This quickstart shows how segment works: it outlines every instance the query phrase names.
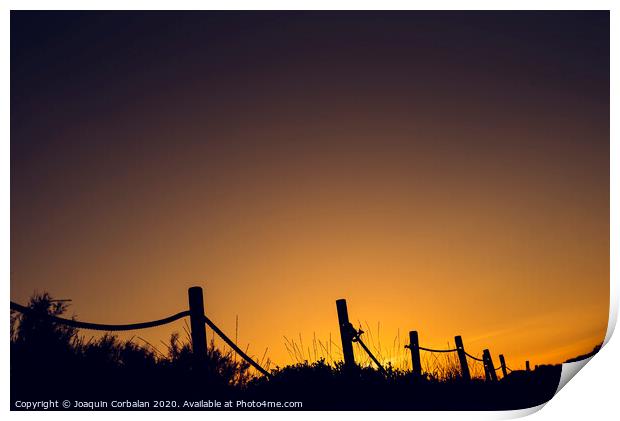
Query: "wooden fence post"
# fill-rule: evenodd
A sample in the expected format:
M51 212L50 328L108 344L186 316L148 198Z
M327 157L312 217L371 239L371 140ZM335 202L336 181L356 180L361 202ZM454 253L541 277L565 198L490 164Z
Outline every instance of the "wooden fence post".
M338 299L336 302L341 338L344 361L345 367L350 368L355 365L352 340L352 327L349 321L346 299Z
M204 317L204 311L203 292L201 287L190 287L188 291L190 318L191 335L193 355L195 359L197 367L202 367L207 355L207 346L206 331Z
M526 361L526 371L530 372L528 371L530 371L530 362L528 361Z
M507 370L504 355L500 353L499 358L500 362L503 376L505 378L507 375Z
M486 348L484 351L483 349L483 354L482 356L484 369L485 375L485 381L487 381L487 382L491 380L490 375L488 362L486 352L487 352Z
M455 336L455 341L457 352L461 367L461 374L463 379L467 381L471 381L471 377L467 361L467 356L466 356L461 336Z
M495 371L494 365L491 357L490 352L488 349L484 349L486 350L483 350L483 357L485 369L486 379L488 381L492 381L496 382L497 380L497 375Z
M412 373L416 376L421 376L422 372L420 354L418 332L416 331L410 331L409 334L410 343L408 347L410 349L412 361Z

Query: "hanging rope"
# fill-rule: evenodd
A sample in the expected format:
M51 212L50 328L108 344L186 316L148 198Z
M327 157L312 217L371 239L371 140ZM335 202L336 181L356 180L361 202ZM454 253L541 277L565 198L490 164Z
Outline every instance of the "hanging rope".
M265 370L262 367L246 354L231 340L205 315L204 318L204 322L216 333L225 342L239 355L257 370L268 378L271 377L270 373Z
M485 363L484 362L484 360L476 357L470 354L465 351L465 355L472 359L477 361Z
M427 348L419 346L417 347L421 350L430 352L435 353L446 353L455 352L458 350L456 349L439 350L435 349Z
M17 311L23 314L27 314L33 316L66 326L77 328L101 331L123 331L143 329L164 325L175 321L184 317L189 316L189 311L183 311L171 316L162 319L139 323L114 325L110 324L101 324L97 323L83 322L76 320L63 318L34 310L11 301L10 306L11 310Z
M359 343L363 349L376 365L381 373L387 376L387 372L386 371L374 355L364 343L361 338L361 334L365 333L361 329L357 330L350 323L349 326L352 337L351 341Z

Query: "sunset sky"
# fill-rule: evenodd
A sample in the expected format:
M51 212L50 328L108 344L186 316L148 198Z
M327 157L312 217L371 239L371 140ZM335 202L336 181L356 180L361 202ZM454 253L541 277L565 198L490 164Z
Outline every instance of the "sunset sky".
M408 330L419 330L421 346L446 347L459 333L472 354L489 347L494 358L503 352L510 367L558 362L588 351L605 337L609 306L609 13L573 12L224 13L61 13L11 12L11 299L24 304L35 289L73 300L69 313L89 322L126 323L157 319L187 308L187 287L204 287L206 314L233 338L239 317L238 342L260 358L264 352L278 365L292 363L284 345L284 336L311 346L313 337L339 343L335 299L346 297L352 322L368 325L383 348L392 349L397 335L404 346ZM130 333L159 346L182 322L160 328Z

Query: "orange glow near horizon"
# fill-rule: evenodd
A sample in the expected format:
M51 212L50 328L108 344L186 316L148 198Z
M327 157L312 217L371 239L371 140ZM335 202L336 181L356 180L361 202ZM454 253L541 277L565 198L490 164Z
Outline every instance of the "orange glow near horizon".
M24 302L34 289L51 291L57 297L74 299L71 309L81 320L111 323L121 323L158 318L187 308L186 289L194 284L204 287L206 313L234 338L235 316L239 315L239 342L261 357L268 347L268 356L279 365L292 362L284 346L284 336L297 340L300 334L307 347L314 336L326 341L330 334L339 347L335 299L347 298L352 322L382 328L377 342L390 351L398 334L404 346L408 330L419 330L422 346L442 347L460 333L471 351L491 350L505 355L512 365L555 363L588 351L605 336L608 310L608 222L597 218L606 214L606 200L572 203L576 191L536 179L536 168L517 173L513 167L505 178L477 165L474 171L489 171L488 178L480 179L462 168L454 179L435 173L408 161L381 139L376 146L377 154L357 158L352 151L343 163L326 150L316 152L325 159L306 155L267 164L240 165L240 174L188 165L200 153L176 160L174 149L166 156L172 166L166 169L156 163L131 170L135 175L118 174L113 182L106 177L77 199L80 204L69 210L49 211L56 221L43 220L26 246L39 257L36 266L15 264L12 297ZM153 331L131 332L157 345L171 333L169 326ZM52 245L35 241L46 234L56 239ZM141 187L124 185L125 180L138 177ZM136 198L128 195L130 187L141 193ZM404 177L410 165L414 176ZM183 333L182 322L174 328Z
M419 331L421 346L444 348L461 334L468 352L479 354L488 347L497 365L497 354L504 354L510 367L560 362L589 351L605 337L609 307L609 100L593 82L549 82L538 66L500 47L496 56L475 50L485 61L466 60L443 44L422 48L432 37L407 45L411 53L346 38L326 50L310 36L299 36L289 55L249 48L234 59L218 50L210 62L200 58L203 45L171 55L176 61L126 59L118 84L104 93L99 83L117 70L83 70L85 80L66 81L12 100L11 299L24 304L35 289L73 300L70 310L79 320L106 323L129 323L156 319L187 309L187 287L203 286L207 315L233 339L239 317L238 343L260 360L265 351L275 366L294 363L285 347L285 337L304 343L304 355L315 356L313 339L340 344L334 300L346 297L352 324L371 327L366 340L382 348L383 359L401 360L409 329ZM182 321L159 328L129 333L165 350L161 342L184 327ZM265 37L272 43L289 52L284 36ZM492 43L492 37L482 36L471 43ZM36 124L22 120L21 114L37 117ZM254 42L245 38L227 49ZM551 55L543 60L569 60Z

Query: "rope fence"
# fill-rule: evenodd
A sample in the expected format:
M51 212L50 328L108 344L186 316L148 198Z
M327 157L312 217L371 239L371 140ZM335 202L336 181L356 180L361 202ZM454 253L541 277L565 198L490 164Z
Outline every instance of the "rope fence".
M456 349L439 350L435 349L427 348L419 346L418 345L418 349L429 352L436 353L446 353L455 352L458 350Z
M481 359L474 356L470 354L465 351L464 350L465 355L470 358L476 361L483 362L484 364L484 359Z
M456 352L459 353L459 348L449 349L436 349L425 347L415 344L405 345L405 348L411 349L415 354L416 351L425 351L434 354L444 354ZM495 367L487 367L488 362L483 358L479 358L469 353L462 349L463 354L474 362L478 362L483 364L484 374L486 375L487 370L498 371L502 369L502 365ZM436 357L429 363L428 359L425 360L425 364L427 368L427 372L432 365L434 372L443 371L438 369L439 361ZM475 366L469 366L469 363L467 363L470 374L470 377L480 377L480 373L476 370L479 368ZM506 372L513 372L511 368L504 366ZM462 366L466 362L461 362ZM444 368L444 371L449 371Z
M513 370L507 366L498 365L497 367L487 367L488 362L483 358L479 358L469 353L462 349L463 354L472 362L466 362L471 378L485 378L487 370L498 371L505 367L506 372L512 372ZM405 348L410 348L414 354L418 350L427 352L431 355L438 354L448 354L456 352L457 354L459 352L459 348L449 349L437 349L429 348L413 344L413 350L411 345L405 345ZM436 357L431 359L427 358L423 359L426 372L450 372L449 367L439 367L442 363L442 362ZM450 358L443 362L443 364L449 366L458 364L458 361ZM460 365L464 365L462 361ZM480 365L476 363L482 363ZM480 370L482 367L482 373Z
M500 368L504 377L513 370L507 367L504 356L499 354L500 365L496 368L488 349L483 350L483 357L479 358L466 352L463 343L461 336L455 336L454 341L457 348L439 349L424 347L420 345L417 331L409 331L409 344L404 346L411 351L411 364L413 376L422 376L424 372L438 377L449 378L460 377L467 382L473 378L483 378L487 381L498 381L497 372ZM377 359L359 337L365 332L354 329L349 320L347 304L345 299L338 299L336 302L344 362L345 367L352 367L356 365L353 349L353 344L358 343L363 350L377 366L380 372L388 374ZM421 357L420 351L426 351L424 361ZM529 362L526 362L526 371L529 371ZM485 375L480 375L480 368ZM437 355L442 355L441 360Z
M361 329L357 330L349 323L351 331L352 341L358 343L375 364L380 372L385 375L387 375L386 371L382 365L370 350L361 339L361 335L364 333Z
M189 309L161 319L139 323L125 324L105 324L85 322L56 316L45 312L38 311L11 301L10 306L11 310L63 325L75 328L102 331L124 331L144 329L165 325L185 317L190 316L191 326L192 347L197 360L205 357L207 353L206 339L204 325L208 326L236 353L260 373L269 378L270 373L238 347L219 327L204 314L204 306L202 300L202 288L193 286L189 291L190 304ZM436 349L420 346L417 331L409 331L410 344L404 346L411 351L413 374L422 375L422 366L420 356L420 351L428 352L434 358L433 362L436 366L439 362L435 354L445 354L451 366L456 367L460 366L461 376L467 380L479 377L479 364L473 364L470 370L468 358L474 363L482 363L485 380L497 381L496 371L502 369L504 376L513 370L506 365L503 355L499 356L501 364L495 369L489 350L485 349L483 353L483 358L479 358L465 351L460 335L455 337L456 349ZM345 365L355 365L352 346L356 342L374 363L382 374L387 375L387 371L362 340L361 336L364 332L360 329L356 330L349 321L345 299L340 299L337 303L341 334L343 354ZM425 359L425 364L429 369L429 360ZM454 356L449 355L457 352L458 359ZM529 372L529 362L525 363ZM449 368L443 372L451 372Z
M261 366L244 352L214 323L202 312L197 315L193 314L191 310L186 310L162 319L138 323L126 324L106 324L86 322L70 319L60 317L32 309L14 302L10 300L10 309L37 318L73 328L101 331L124 331L144 329L165 325L188 316L198 319L199 322L207 325L229 346L242 358L263 375L269 378L271 374ZM192 328L192 345L196 354L198 348L204 341L203 348L199 353L206 356L206 341L197 340Z
M239 355L257 370L266 377L270 377L270 373L264 369L244 352L229 338L204 314L204 321L208 326L212 328L214 332Z
M10 306L11 310L17 311L23 314L26 314L67 326L76 328L100 331L124 331L145 329L164 325L175 321L190 315L189 311L183 311L171 316L162 319L140 323L126 324L120 324L116 325L85 322L72 319L63 318L34 310L11 301Z

